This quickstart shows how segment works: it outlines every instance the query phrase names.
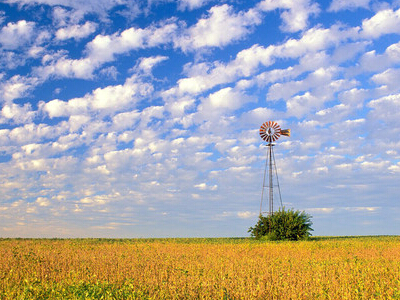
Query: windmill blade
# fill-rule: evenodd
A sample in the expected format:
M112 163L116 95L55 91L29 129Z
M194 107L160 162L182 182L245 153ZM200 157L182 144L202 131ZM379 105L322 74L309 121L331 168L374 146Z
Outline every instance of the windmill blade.
M279 124L273 121L267 121L261 125L259 132L261 138L265 141L269 143L271 143L275 141L279 138L281 134L281 130Z

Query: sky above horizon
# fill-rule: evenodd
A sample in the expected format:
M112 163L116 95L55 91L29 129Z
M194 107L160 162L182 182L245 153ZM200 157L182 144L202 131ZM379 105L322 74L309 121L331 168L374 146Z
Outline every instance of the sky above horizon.
M259 128L265 121L276 121L282 129L291 128L292 137L280 137L274 149L284 207L305 211L313 216L314 235L351 235L400 234L400 1L341 0L323 1L299 0L222 1L204 0L157 0L139 1L117 0L0 0L0 237L205 237L248 236L247 230L257 222L267 148L259 135Z

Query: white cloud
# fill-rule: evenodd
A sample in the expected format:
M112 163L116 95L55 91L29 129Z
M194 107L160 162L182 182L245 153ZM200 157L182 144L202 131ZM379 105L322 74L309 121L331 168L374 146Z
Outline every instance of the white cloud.
M317 28L313 28L307 31L298 39L291 39L280 45L273 45L266 47L255 45L238 53L235 59L227 63L214 62L213 64L208 64L202 63L186 65L186 73L191 77L183 78L178 81L178 87L170 90L169 93L176 93L179 95L186 93L195 94L203 92L219 84L231 82L237 80L238 78L251 76L257 71L260 66L269 66L273 64L277 58L298 58L306 55L310 58L302 63L302 69L298 70L299 73L290 75L291 69L276 75L282 76L298 76L303 71L313 67L319 68L320 63L324 63L325 59L311 54L315 52L335 46L349 39L355 39L358 34L358 28L344 28L335 24L330 29ZM259 80L263 80L260 76Z
M180 122L184 122L182 118L188 117L187 112L195 107L195 99L189 96L184 96L177 99L175 97L171 96L167 92L162 94L163 97L165 102L165 106L166 110L170 112L172 118L178 118Z
M333 212L334 212L335 208L331 207L323 207L319 208L307 208L306 211L310 213L315 213L319 214L320 213L329 214Z
M236 14L231 6L224 4L224 5L212 7L209 11L209 15L201 19L193 26L187 29L187 31L175 41L175 44L183 49L184 51L196 49L204 47L222 47L240 39L250 32L252 26L261 23L261 15L256 10L252 9L246 12L240 12Z
M240 211L242 212L238 212L237 215L239 218L244 219L254 218L256 215L256 213L255 212L247 211Z
M113 126L115 130L119 131L123 129L130 128L140 120L140 113L136 110L132 110L134 111L120 113L116 115L112 118L113 122ZM122 139L124 139L123 136Z
M93 78L93 72L105 63L113 61L117 55L127 53L133 50L137 50L155 46L172 41L172 36L177 27L170 19L168 22L162 22L158 26L152 26L144 29L138 28L130 28L125 30L120 33L115 33L111 35L98 35L90 42L86 46L86 57L78 59L70 59L64 53L60 52L53 55L48 54L43 57L43 66L35 68L35 73L39 76L45 79L53 75L60 77L73 77L87 79Z
M0 66L4 69L14 69L25 64L26 60L26 56L17 55L19 54L11 51L0 51Z
M87 58L77 59L69 59L64 55L61 57L52 57L48 55L43 56L46 60L46 65L40 67L34 68L34 73L41 78L45 80L52 76L60 78L64 77L69 78L77 78L88 79L93 78L93 71L101 65L97 61L93 61Z
M135 77L127 79L124 85L109 86L104 88L99 88L93 91L92 95L89 98L90 104L95 110L100 109L105 109L110 110L117 111L125 107L134 106L138 99L139 99L150 94L154 90L150 84L146 84L142 82L137 81Z
M1 114L4 118L9 119L13 121L13 123L21 124L30 123L36 115L36 111L32 111L31 104L27 103L22 106L13 103L11 104L7 104L2 108L1 113Z
M5 20L5 13L6 12L2 11L0 13L0 24L2 24Z
M275 47L274 55L277 57L286 58L295 58L303 56L303 55L329 48L337 45L348 40L352 40L358 38L358 27L349 28L336 24L328 28L314 27L304 32L300 39L290 39L281 45Z
M233 110L238 109L242 104L242 100L243 96L242 94L233 92L232 90L233 89L228 87L220 90L214 93L210 94L209 99L208 97L208 102L211 107L211 109L220 109Z
M68 106L67 102L58 99L54 99L47 103L42 102L40 106L45 112L47 112L50 118L58 117L63 116L67 116L71 113L67 111L68 107Z
M29 44L32 40L34 36L35 22L28 22L24 20L21 20L16 23L10 22L4 27L0 30L0 43L3 49L16 49L22 46Z
M28 51L28 53L29 57L34 58L38 58L45 52L45 48L40 46L33 45Z
M395 69L389 68L383 72L378 74L373 75L371 79L376 84L380 85L380 92L384 92L385 94L389 94L394 93L400 90L400 88L398 84L398 80L400 77L400 69Z
M338 98L343 104L357 106L357 107L361 107L364 101L364 100L368 98L370 94L370 90L353 88L342 92L338 95Z
M337 11L349 9L352 10L359 8L364 8L368 9L369 8L369 4L372 0L333 0L328 10L329 11L337 12Z
M53 24L54 22L57 27L64 27L73 24L77 24L81 22L81 20L83 20L85 12L82 10L69 10L60 6L55 6L53 9L52 13L53 17Z
M194 116L195 121L199 123L206 121L214 121L219 123L222 121L221 117L230 113L238 109L248 102L253 100L241 92L228 87L211 94L201 101L203 102L198 106L198 112ZM218 125L209 123L209 126L214 127L218 127L222 125L220 124Z
M378 210L382 208L380 207L345 207L342 209L346 210L360 212L358 211L362 211L373 212Z
M252 110L243 113L240 117L240 123L248 124L254 126L257 128L256 126L259 126L259 124L262 124L267 120L275 118L281 118L280 113L268 108L264 107L259 107Z
M111 66L109 67L108 67L101 69L99 73L103 75L108 78L112 78L112 79L116 80L119 73L118 72L117 68L115 66Z
M332 56L331 58L335 63L340 64L341 64L348 61L353 59L358 55L361 53L365 52L366 47L372 43L368 41L359 41L352 43L348 43L341 45L335 49L335 51Z
M24 77L19 75L15 75L4 82L0 83L0 100L7 102L20 98L26 95L28 91L35 87L39 82L38 78L32 77Z
M48 198L40 197L38 197L35 202L40 206L42 207L46 207L50 205L50 202Z
M255 45L250 48L240 51L234 60L226 64L216 62L211 65L201 64L194 64L187 67L187 71L191 77L183 78L178 81L178 86L177 90L171 89L170 92L176 92L179 94L189 93L194 94L200 93L213 87L219 84L231 82L241 77L252 75L260 64L266 66L270 66L273 62L272 53L274 52L272 47L265 48L259 45Z
M395 65L400 61L400 41L387 47L384 53L378 55L375 50L370 51L363 54L359 61L358 65L352 68L349 68L349 74L352 76L356 75L364 71L371 72L378 71L382 71Z
M39 124L37 125L33 123L30 123L23 126L14 128L9 132L9 136L10 140L19 144L26 144L30 143L39 142L45 139L52 139L57 137L65 132L66 132L66 128L61 126L55 127L49 125L43 124Z
M37 4L43 4L57 7L58 6L62 6L72 8L77 11L81 11L84 13L96 13L106 18L107 11L118 5L130 4L127 0L78 0L74 1L66 0L5 0L6 3L12 3L16 4L29 6Z
M212 0L179 0L178 9L183 10L187 10L185 9L192 10L202 7Z
M391 9L385 9L387 10L382 10L376 13L373 17L369 19L363 20L362 25L362 30L361 34L368 38L377 38L382 35L386 34L395 33L400 33L400 9L394 11Z
M400 161L399 163L392 165L388 168L389 171L393 173L400 173Z
M125 30L120 33L115 33L112 35L97 35L87 46L88 55L91 60L99 62L106 62L114 60L114 55L128 52L132 50L156 46L171 41L173 33L177 28L177 26L172 19L166 22L162 22L157 26L151 26L145 29L139 28L130 28Z
M332 68L326 69L320 68L309 75L303 80L295 81L291 81L283 83L277 83L272 85L269 89L267 97L269 100L273 100L286 99L295 94L299 92L309 90L318 87L322 85L330 84L333 79L338 71L335 67L330 67Z
M389 125L391 129L395 128L395 127L400 125L400 94L396 94L392 95L386 96L379 99L370 101L367 106L373 109L370 113L372 119L381 120L385 123Z
M81 98L73 98L68 101L64 101L57 99L52 100L46 103L42 102L39 104L40 110L44 111L52 118L85 113L91 110L98 111L100 110L107 114L111 115L118 111L132 107L134 107L138 101L149 95L153 90L153 85L140 81L134 74L132 77L128 78L123 85L108 86L103 88L98 88Z
M95 32L97 26L94 22L87 21L85 24L81 25L72 25L67 27L59 28L55 34L56 35L56 39L61 40L65 40L73 38L74 39L79 40L86 37Z
M310 15L317 15L320 11L318 4L313 3L309 0L289 0L281 1L269 0L265 0L257 4L259 8L264 11L269 11L277 9L283 9L285 10L281 13L281 17L284 23L280 28L284 31L291 32L295 32L306 29Z
M194 187L200 190L204 191L206 190L215 191L219 188L218 187L217 185L209 185L205 183L202 183L194 185Z
M144 73L149 75L154 67L164 61L168 59L168 57L159 55L160 56L155 56L147 57L139 59L139 62L137 66L137 69L143 71Z
M308 92L307 92L302 95L299 95L292 98L286 103L288 116L294 116L298 118L299 118L310 112L310 110L317 108L320 108L322 105L322 101L318 98Z
M145 38L149 34L145 30L138 28L130 28L121 32L120 34L116 33L112 35L97 35L87 46L88 55L91 60L98 62L105 62L114 60L114 54L119 54L144 47Z
M91 119L89 116L83 115L71 115L68 122L70 126L69 125L69 130L72 132L78 131L80 128L86 124L90 124L89 123Z

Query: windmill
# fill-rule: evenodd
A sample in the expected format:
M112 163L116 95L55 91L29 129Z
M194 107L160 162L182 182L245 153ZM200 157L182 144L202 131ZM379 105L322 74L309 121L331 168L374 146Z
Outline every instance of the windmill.
M262 210L264 194L264 189L268 187L269 193L269 203L268 214L271 215L273 214L274 206L274 193L273 195L274 182L273 177L275 172L276 183L279 193L279 197L281 206L282 206L282 202L280 189L277 170L275 160L273 148L274 144L272 143L278 140L281 135L290 137L290 129L281 130L279 124L273 121L269 121L262 124L259 131L260 135L263 140L267 142L267 146L268 148L266 161L265 166L263 183L261 199L260 208L260 216L263 212ZM266 174L268 170L268 182L266 182Z

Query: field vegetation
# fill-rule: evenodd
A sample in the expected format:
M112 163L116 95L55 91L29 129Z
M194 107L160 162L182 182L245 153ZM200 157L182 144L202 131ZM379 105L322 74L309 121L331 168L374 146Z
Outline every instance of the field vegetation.
M311 215L309 215L304 212L292 209L286 210L285 207L281 208L273 214L265 216L260 214L258 221L254 227L250 227L248 231L253 238L259 239L263 238L267 240L275 241L280 240L291 240L293 241L306 239L311 236L312 227Z
M385 237L333 238L312 238L306 241L290 242L268 242L251 239L55 239L0 239L0 299L400 299L400 238L395 236Z

